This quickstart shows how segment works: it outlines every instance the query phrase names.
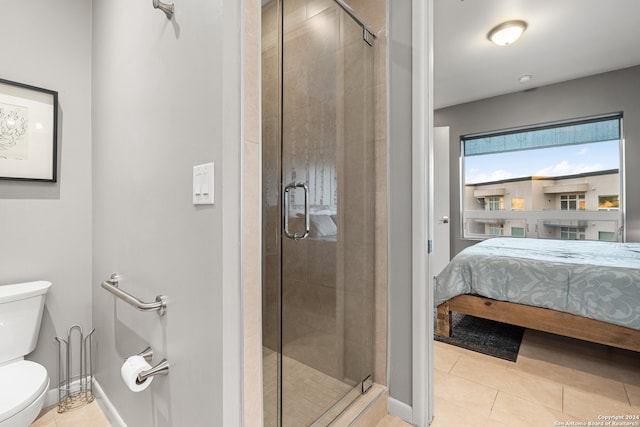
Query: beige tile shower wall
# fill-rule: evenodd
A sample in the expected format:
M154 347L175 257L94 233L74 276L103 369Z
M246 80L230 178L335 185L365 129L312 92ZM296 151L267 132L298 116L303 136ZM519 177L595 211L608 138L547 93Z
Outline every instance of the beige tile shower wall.
M387 0L348 0L348 4L352 7L358 16L364 20L376 36L374 47L375 129L375 254L375 358L374 381L385 386L387 382L387 238L387 88L386 82L387 56Z
M261 425L263 416L261 361L262 353L261 330L261 242L259 237L261 233L261 197L260 100L260 69L261 5L259 0L246 0L244 10L244 130L243 153L243 200L242 221L244 233L243 238L244 338L244 359L243 414L244 424L248 426Z

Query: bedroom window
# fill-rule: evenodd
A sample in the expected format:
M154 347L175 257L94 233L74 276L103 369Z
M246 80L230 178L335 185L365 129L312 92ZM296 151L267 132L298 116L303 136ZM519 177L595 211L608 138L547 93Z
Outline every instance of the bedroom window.
M462 136L461 141L461 190L462 215L461 228L463 239L483 239L497 235L499 228L508 235L515 237L598 240L611 239L624 242L624 196L621 178L624 167L623 161L622 114L610 115ZM503 228L491 224L508 224L505 232Z

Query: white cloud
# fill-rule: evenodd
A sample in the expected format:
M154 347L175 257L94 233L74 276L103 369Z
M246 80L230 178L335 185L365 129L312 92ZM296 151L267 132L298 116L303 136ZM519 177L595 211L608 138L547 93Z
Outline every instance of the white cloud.
M514 173L504 170L496 170L491 172L485 173L479 173L479 169L472 169L465 177L465 183L467 184L487 182L498 181L502 180L509 179L516 177Z
M551 165L537 171L534 175L541 176L558 176L569 175L592 172L602 170L605 168L599 163L593 164L573 164L565 160L564 160L554 165Z
M581 149L580 149L577 154L580 155L584 155L588 153L590 151L589 148L585 147Z

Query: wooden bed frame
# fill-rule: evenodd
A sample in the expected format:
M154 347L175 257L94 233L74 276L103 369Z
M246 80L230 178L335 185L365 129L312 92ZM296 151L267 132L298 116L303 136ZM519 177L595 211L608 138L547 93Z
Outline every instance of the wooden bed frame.
M436 332L438 336L447 337L451 336L451 312L453 311L478 317L569 337L635 351L640 353L640 330L625 327L554 310L495 300L483 297L471 295L459 295L437 306Z

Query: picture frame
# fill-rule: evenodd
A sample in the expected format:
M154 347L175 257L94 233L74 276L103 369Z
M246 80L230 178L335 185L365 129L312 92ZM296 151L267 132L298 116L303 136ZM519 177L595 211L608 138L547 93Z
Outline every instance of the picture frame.
M58 92L8 80L0 79L0 180L15 180L53 182L57 182L57 146Z

